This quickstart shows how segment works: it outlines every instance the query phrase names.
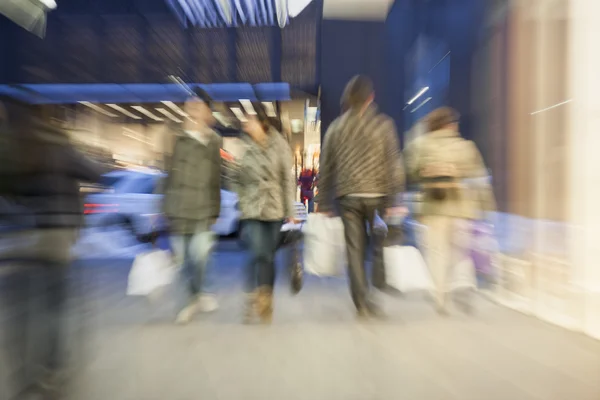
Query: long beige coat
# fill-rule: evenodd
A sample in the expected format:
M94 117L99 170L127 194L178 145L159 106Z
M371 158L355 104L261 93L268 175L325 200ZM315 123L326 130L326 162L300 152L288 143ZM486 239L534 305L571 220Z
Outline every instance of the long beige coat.
M482 183L481 179L475 183L474 179L487 177L488 173L480 153L473 142L463 139L458 132L447 130L441 130L428 133L416 139L407 146L405 153L407 172L412 182L420 183L419 172L429 162L435 162L452 163L458 168L461 188L445 200L437 201L426 195L422 197L418 213L423 216L444 216L465 219L480 219L485 211L494 211L496 206L493 193L488 184Z

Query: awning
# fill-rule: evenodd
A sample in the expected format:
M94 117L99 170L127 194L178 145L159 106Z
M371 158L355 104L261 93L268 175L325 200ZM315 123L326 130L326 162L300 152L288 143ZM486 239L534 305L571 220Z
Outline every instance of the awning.
M39 84L24 84L20 85L0 85L0 95L5 95L30 104L66 104L84 101L95 103L154 103L163 101L182 102L189 96L188 91L180 85L175 84ZM243 99L254 101L283 101L290 100L290 86L286 83L264 83L253 85L248 83L196 84L188 84L188 88L201 87L208 92L215 101L224 102L233 102Z

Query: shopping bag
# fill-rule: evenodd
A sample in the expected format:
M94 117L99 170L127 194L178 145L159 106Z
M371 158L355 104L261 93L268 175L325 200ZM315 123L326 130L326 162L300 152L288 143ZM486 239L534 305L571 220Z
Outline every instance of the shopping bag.
M135 259L128 277L127 295L132 296L149 296L158 289L166 286L174 281L176 273L176 269L173 265L170 255L167 251L157 250L152 251L139 254Z
M499 249L498 241L496 239L495 232L493 226L484 222L477 222L473 223L473 239L470 249L471 257L473 261L477 279L482 286L487 286L496 282L498 272L495 258L498 253Z
M391 246L384 248L384 263L385 267L387 284L403 293L419 291L431 291L435 288L428 269L424 260L419 250L411 246Z
M477 283L475 266L473 261L469 254L459 259L457 263L453 265L449 275L447 291L451 292L477 288Z
M300 252L301 243L303 238L302 225L300 224L286 224L281 228L278 250L283 248L286 253L286 269L289 274L291 294L298 294L302 289L304 281L304 269L301 261Z
M319 276L338 276L344 274L347 261L346 249L343 223L340 217L330 218L322 214L310 213L308 217L307 221L303 228L304 240L304 251L303 256L304 264L304 268L307 273Z

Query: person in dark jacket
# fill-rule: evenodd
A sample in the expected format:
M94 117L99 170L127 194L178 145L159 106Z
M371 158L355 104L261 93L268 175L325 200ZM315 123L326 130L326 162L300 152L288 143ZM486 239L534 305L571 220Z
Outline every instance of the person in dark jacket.
M222 165L221 154L222 138L211 128L215 121L211 109L211 100L207 93L197 88L193 95L186 102L184 108L189 117L181 128L175 128L177 137L167 181L163 208L170 224L172 249L179 263L183 265L183 277L187 285L188 295L177 316L176 322L180 324L188 324L198 311L208 312L219 307L214 296L207 291L206 272L211 253L215 243L215 235L211 230L220 213Z
M379 113L374 103L374 91L372 81L364 76L356 76L347 85L343 95L342 106L346 111L332 123L326 134L320 166L319 189L319 211L330 215L338 204L344 225L349 267L351 295L360 317L382 315L369 290L369 283L366 276L365 260L367 239L367 225L372 227L377 213L384 218L395 210L398 196L403 190L405 180L399 142L393 121L386 115ZM377 266L373 271L381 273L383 268ZM376 249L382 248L377 244ZM380 281L385 279L379 276Z
M0 195L3 201L1 217L5 229L0 234L0 238L6 245L0 251L0 268L13 267L9 280L8 303L17 308L15 313L17 321L11 323L13 350L24 352L18 355L25 365L18 368L22 373L14 384L14 392L30 388L57 395L61 389L66 362L62 343L67 292L67 275L71 259L71 250L83 221L83 210L79 184L83 181L94 183L100 181L102 172L100 168L77 151L71 143L66 133L44 121L30 116L23 105L12 105L13 112L8 112L8 122L1 133L3 147L0 153ZM32 359L23 356L31 348L39 350Z

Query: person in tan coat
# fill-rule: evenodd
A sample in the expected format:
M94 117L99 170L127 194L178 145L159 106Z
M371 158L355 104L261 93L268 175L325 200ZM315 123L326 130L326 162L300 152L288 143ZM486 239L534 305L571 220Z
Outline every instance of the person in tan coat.
M459 130L459 114L448 106L434 110L427 116L428 132L412 141L405 150L405 156L408 176L411 181L419 185L422 197L418 218L425 228L422 239L425 255L435 286L435 299L437 310L442 314L447 313L447 298L452 286L453 271L468 245L470 234L470 220L484 219L486 211L495 211L495 201L491 188L479 178L486 178L488 173L480 153L474 143L461 137ZM470 311L471 302L467 299L460 303L466 311Z

